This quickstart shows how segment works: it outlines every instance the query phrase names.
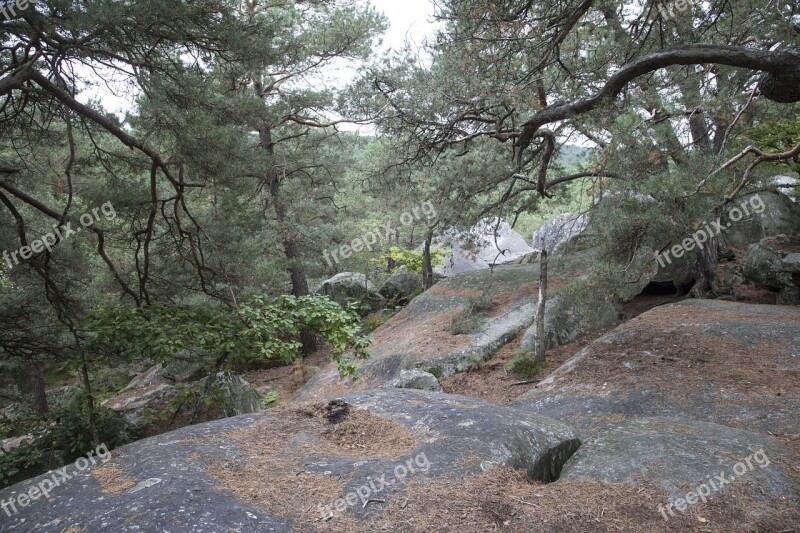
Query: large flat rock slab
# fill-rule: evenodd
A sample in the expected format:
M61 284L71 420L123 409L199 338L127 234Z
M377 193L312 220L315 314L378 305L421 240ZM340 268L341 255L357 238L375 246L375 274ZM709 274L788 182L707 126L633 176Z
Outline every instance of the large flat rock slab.
M512 405L518 408L560 420L575 427L583 437L636 417L675 416L715 423L754 432L771 433L796 442L800 431L800 389L797 385L800 374L800 309L795 307L751 305L709 300L687 300L681 303L659 307L634 319L587 346Z
M713 496L734 484L748 492L750 499L758 500L766 507L777 502L782 506L800 504L800 485L792 473L794 460L788 449L769 436L709 423L676 418L654 417L626 421L601 432L586 441L582 447L565 466L561 479L570 481L590 479L613 483L641 483L644 479L650 484L659 484L666 490L670 500L674 501L699 487L706 499Z
M402 497L408 482L455 483L504 467L519 469L533 480L552 481L580 444L572 430L557 421L460 396L390 388L356 393L333 401L291 406L189 427L140 441L116 450L109 461L76 474L52 491L48 499L41 498L0 519L3 531L192 531L362 531L379 523L383 511ZM0 491L0 501L16 499L52 474L48 474Z
M271 517L262 511L216 488L214 479L207 474L205 462L212 458L225 458L239 453L236 446L219 438L220 434L253 424L255 417L242 416L184 428L155 437L139 441L114 451L112 460L82 471L74 464L66 467L67 480L57 473L49 473L1 490L0 501L16 501L16 512L8 506L10 513L0 511L0 531L60 533L66 531L245 531L289 531L288 523L283 519ZM24 507L19 504L18 498L46 480L55 480L60 484L51 491L47 500L41 496Z

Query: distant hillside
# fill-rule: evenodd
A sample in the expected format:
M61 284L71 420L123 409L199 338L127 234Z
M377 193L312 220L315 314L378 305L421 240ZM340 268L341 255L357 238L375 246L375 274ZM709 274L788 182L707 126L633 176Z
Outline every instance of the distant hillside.
M594 153L595 149L587 147L583 147L576 145L566 145L560 148L556 163L567 167L581 165L587 162Z

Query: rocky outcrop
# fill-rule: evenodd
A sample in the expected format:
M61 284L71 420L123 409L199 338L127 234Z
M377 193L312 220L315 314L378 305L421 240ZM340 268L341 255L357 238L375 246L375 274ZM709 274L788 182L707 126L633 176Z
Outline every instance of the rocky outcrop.
M726 490L726 484L735 483L748 497L767 505L781 500L795 491L796 485L779 465L791 457L790 451L770 436L711 423L682 418L655 417L634 419L617 424L589 438L564 467L561 479L565 481L598 480L613 483L640 483L643 478L650 484L660 484L665 490L670 503L686 497L687 490L699 491L706 497L713 497Z
M76 399L84 389L72 385L68 385L46 390L48 408L51 410L64 406ZM29 419L36 416L34 408L30 403L24 402L15 402L8 405L0 411L0 421L4 420L9 423L14 423L25 419Z
M423 288L420 275L412 273L402 268L394 272L380 288L379 292L386 300L389 304L398 306L407 305L412 298L421 293Z
M55 523L58 530L272 531L367 530L369 520L379 516L393 502L401 501L410 481L460 480L503 466L523 469L531 480L552 481L580 444L571 429L556 421L459 396L396 389L384 389L349 395L334 402L283 408L184 428L117 449L109 462L83 470L69 469L70 479L49 494L49 499L20 506L2 519L5 528L46 531ZM13 501L47 478L42 476L0 491L0 500ZM361 434L369 435L368 449L357 440Z
M120 413L128 424L140 427L145 426L158 419L160 414L178 395L179 389L164 378L162 365L156 365L132 381L121 393L103 401L102 406ZM206 420L227 417L254 412L261 408L260 397L253 387L238 375L231 372L221 372L215 375L210 385L208 376L198 381L183 386L195 391L195 395L187 395L187 400L179 407L179 411L186 413L188 418L194 418L195 402L191 401L194 396L205 394L210 391L209 397L213 397L214 401L208 405L201 401L196 404L202 411L201 420Z
M405 370L401 371L399 376L390 382L391 387L406 389L411 389L441 392L441 386L436 377L431 373L415 369L411 370Z
M435 235L432 241L433 248L438 246L449 255L442 264L434 267L435 274L446 277L486 269L493 265L510 264L531 253L533 249L526 243L524 238L511 228L507 221L485 220L468 229L458 228L450 228Z
M724 245L746 247L768 237L773 237L783 234L794 234L798 228L798 215L800 215L800 208L785 195L778 192L766 191L744 195L726 206L726 211L722 223L724 229L721 234L721 239Z
M360 365L360 382L354 384L340 379L336 365L328 365L302 388L296 397L301 401L324 398L342 391L387 386L404 371L418 369L432 374L438 378L466 370L476 363L486 359L494 352L531 324L538 298L538 267L534 265L497 267L492 271L471 272L445 279L418 297L370 336L371 344L368 350L372 357ZM454 321L462 323L463 329L456 332L453 328Z
M600 304L595 300L580 301L570 298L568 294L557 294L547 300L545 311L545 348L550 349L572 342L584 334L611 326L619 321L619 309L613 304ZM520 348L527 350L533 350L535 345L537 332L536 317L533 324L526 331L520 343ZM538 316L538 310L534 317Z
M772 177L769 182L770 186L775 187L777 191L786 196L793 202L797 202L797 194L798 186L800 186L800 180L789 176L784 176L778 175Z
M624 421L644 417L676 417L711 422L755 432L790 435L800 433L800 392L794 384L795 376L800 367L800 309L709 300L687 300L681 303L659 307L634 319L585 347L514 404L518 408L564 421L574 427L585 437Z
M546 250L550 255L580 250L586 248L588 244L587 232L590 221L588 215L561 214L554 219L545 223L533 233L532 245L535 250Z
M146 386L128 389L102 402L102 406L117 412L121 414L126 422L135 426L140 427L150 422L153 417L157 417L171 399L175 397L176 391L174 386L163 383L152 383Z
M362 317L384 308L386 303L384 297L379 294L372 283L361 273L344 272L336 275L325 281L314 291L314 295L327 296L345 309L349 301L354 301L360 304L360 313Z
M621 310L620 304L631 301L650 283L650 277L655 271L655 265L650 264L650 274L643 274L637 279L603 287L604 283L593 283L585 275L574 281L568 286L556 291L549 296L545 308L544 332L545 336L545 347L549 349L569 343L588 333L608 328L619 322ZM652 254L650 248L641 248L630 264L630 270L634 272L646 272L646 266ZM524 334L520 344L520 348L533 351L536 341L538 313L538 307L534 321ZM573 251L566 256L571 258L582 257L581 263L591 261L598 250L590 248L581 252Z
M344 390L387 386L405 370L417 369L431 373L437 378L465 370L476 360L483 360L530 324L538 297L536 283L538 268L534 266L507 266L496 268L494 272L482 271L467 273L445 279L415 299L410 304L371 335L371 345L368 350L372 357L360 366L360 382L353 384L341 380L335 365L329 365L307 383L298 394L298 401L321 399ZM451 329L454 319L470 322L474 330L460 334L453 333ZM475 306L479 301L485 309L476 311ZM474 288L481 287L487 291Z
M788 247L792 250L800 250L800 246L781 246L777 239L765 239L759 243L751 245L748 249L744 275L758 286L778 291L777 304L800 305L800 252L785 250Z
M200 387L204 388L211 387L220 395L221 400L216 407L220 415L228 417L256 412L261 409L260 396L252 386L240 376L233 372L219 372L213 378L207 377L199 382Z

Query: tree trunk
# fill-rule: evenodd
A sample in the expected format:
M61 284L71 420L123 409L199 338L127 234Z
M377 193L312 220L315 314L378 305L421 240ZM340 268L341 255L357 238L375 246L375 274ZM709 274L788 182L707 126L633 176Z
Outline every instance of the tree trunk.
M281 181L277 165L274 164L274 145L272 141L271 128L267 125L262 125L259 129L261 147L265 150L272 164L271 168L267 170L265 180L275 212L278 224L283 228L288 219L286 207L280 195L280 187ZM287 269L290 275L292 286L292 294L297 297L308 296L310 293L305 272L300 262L301 258L298 243L293 233L284 229L283 247L285 256L288 261ZM300 335L303 355L309 355L317 350L317 341L315 335L307 328L303 328Z
M44 379L41 370L36 362L32 362L30 366L30 373L33 397L33 405L35 410L38 415L43 416L49 412L49 408L47 399Z
M690 116L689 120L690 128L693 144L701 149L702 151L707 152L711 150L710 133L704 114L702 110L698 110Z
M701 299L706 299L715 295L713 287L715 279L719 252L719 239L713 236L705 245L697 250L697 262L695 270L695 282L690 291L690 295L694 298Z
M430 289L433 285L433 273L430 249L433 235L433 232L429 230L426 236L425 242L424 242L422 266L423 284L424 290Z
M99 435L98 437L94 399L92 389L89 377L88 368L87 364L84 362L82 366L82 375L87 401L88 420L92 437L94 447L100 446Z
M542 250L540 260L539 298L536 317L536 338L534 346L534 363L542 366L546 360L545 323L546 298L547 290L547 277L548 259L546 250Z

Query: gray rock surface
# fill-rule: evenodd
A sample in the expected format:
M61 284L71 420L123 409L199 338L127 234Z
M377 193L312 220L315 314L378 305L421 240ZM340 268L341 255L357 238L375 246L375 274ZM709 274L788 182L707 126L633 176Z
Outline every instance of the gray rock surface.
M485 220L480 222L471 228L450 228L435 235L431 243L433 247L439 246L450 255L443 264L434 267L434 271L437 275L448 277L468 272L488 269L492 265L511 264L534 251L526 242L524 238L511 228L507 221Z
M532 245L534 249L539 251L546 250L551 254L561 253L570 250L574 250L586 235L590 221L588 215L575 215L566 213L559 215L554 219L545 223L533 233Z
M268 437L274 427L278 432L286 411L274 410L187 427L117 449L109 463L78 472L70 466L71 478L51 492L49 501L33 502L3 520L4 530L55 532L73 530L206 532L211 531L305 531L293 525L300 517L292 516L290 510L269 514L229 494L208 471L210 463L236 464L259 452L286 456L298 475L322 476L343 483L344 490L322 495L324 501L302 501L302 506L318 524L317 505L329 504L399 466L424 457L426 468L412 474L423 479L459 479L503 465L524 469L532 480L550 481L560 475L561 467L580 445L571 429L556 421L460 396L396 389L359 392L342 398L352 408L368 409L375 416L408 429L416 441L410 452L400 457L376 457L354 449L336 448L322 436L299 427L295 436L276 449L262 442L249 443L245 451L229 435L257 425ZM352 506L348 511L357 522L379 514L395 498L402 496L403 484L398 483L380 493L381 502ZM111 466L131 483L116 493L103 490L93 471ZM10 500L46 478L47 474L0 491L0 500ZM288 484L279 488L293 494L299 483ZM339 423L349 423L346 415Z
M102 406L120 413L127 422L136 426L145 426L160 413L177 394L179 389L163 381L161 365L156 365L135 379L121 393L102 402ZM261 408L259 395L253 387L237 374L230 372L221 372L214 377L214 386L220 391L214 396L221 399L221 404L203 408L209 418L220 418L255 412ZM208 376L190 385L201 390L205 388L209 378Z
M198 532L217 531L291 531L287 521L271 517L262 511L219 490L206 472L206 463L195 458L201 455L206 458L224 458L236 453L236 447L219 438L219 432L244 426L253 421L252 416L225 420L183 428L160 436L142 440L115 450L113 459L104 465L118 468L135 484L117 495L107 492L92 474L100 465L80 471L75 465L68 465L65 471L69 478L55 477L61 483L50 492L50 499L33 501L25 507L17 504L8 517L4 512L0 517L3 531L22 532L60 533L66 531L114 531L123 532L146 531ZM16 499L44 480L53 479L54 473L48 473L1 490L0 501Z
M253 386L236 373L232 372L219 372L213 379L211 386L222 393L223 403L218 406L224 416L234 416L256 412L261 409L260 396ZM199 385L205 388L210 378L207 377L200 381Z
M405 370L417 369L429 372L439 379L468 369L476 363L487 359L495 351L514 338L532 323L538 297L538 265L504 265L489 271L476 271L447 278L413 300L410 304L371 335L370 360L363 362L360 367L361 382L354 384L340 380L335 364L328 365L299 391L297 399L301 401L324 398L343 390L354 390L387 386ZM474 320L474 329L464 334L453 334L452 321L464 316L471 309L469 320ZM564 276L571 276L576 270L586 267L564 262L562 267L552 270ZM478 302L486 308L475 309Z
M56 409L68 404L79 396L83 389L80 387L70 385L50 389L46 390L48 406L50 410ZM0 420L5 420L11 423L30 418L35 416L35 411L32 405L26 402L13 402L0 410Z
M756 285L778 291L778 304L793 305L800 305L800 254L782 250L762 240L760 243L751 245L748 249L746 264L744 270L744 275Z
M545 347L549 349L569 343L586 334L607 328L619 322L621 310L620 304L630 301L642 292L657 268L650 262L650 275L643 275L635 282L621 284L608 290L608 294L601 294L600 289L592 286L584 276L573 282L572 285L554 294L550 290L545 310ZM650 260L653 251L643 246L638 252L636 257L630 264L630 271L635 272L642 271ZM536 340L537 324L536 318L523 336L519 347L526 350L533 350ZM597 249L590 248L580 252L573 251L565 256L572 258L583 256L582 262L591 261Z
M397 388L422 390L429 391L436 391L441 392L441 386L435 376L428 372L423 371L416 369L411 370L403 370L398 377L391 381L390 385Z
M563 294L557 294L547 300L545 308L545 348L550 349L572 342L584 334L611 326L619 321L619 309L612 305L600 305L596 302L583 302L572 300ZM526 331L520 343L520 348L527 350L533 350L536 340L537 329L536 320ZM538 307L533 316L538 316Z
M534 251L520 234L513 229L507 221L485 220L477 224L473 229L481 238L483 245L480 250L479 257L489 265L509 264Z
M385 308L385 299L378 292L372 283L361 273L344 272L336 275L323 282L313 293L322 296L327 296L345 308L349 300L355 300L362 305L362 317L374 312Z
M381 287L379 292L389 303L393 303L399 305L405 305L416 295L422 292L422 283L420 275L409 272L402 268L394 272Z
M405 308L380 327L370 336L371 344L368 350L372 358L360 364L360 382L341 381L335 364L328 365L305 385L296 396L299 401L320 400L344 390L354 390L387 386L405 370L419 369L431 373L438 378L468 369L476 360L483 360L513 338L531 323L538 295L535 284L538 277L538 267L532 265L496 267L493 273L485 270L465 273L442 280L431 289L416 298ZM474 313L475 329L468 333L457 335L450 332L451 322L481 298L499 303L492 308ZM483 289L489 289L486 297Z
M777 189L782 194L788 197L793 202L797 202L796 192L800 184L800 180L790 176L784 176L778 175L772 177L769 182L769 184Z
M518 408L560 420L574 427L585 437L625 420L643 417L672 416L717 423L746 430L785 435L800 434L800 390L791 384L800 366L800 309L763 305L752 305L712 300L686 300L678 304L661 306L634 319L585 347L512 405Z
M746 247L767 237L771 237L783 234L796 234L798 229L798 215L800 215L800 206L794 203L784 194L768 191L761 191L757 193L742 196L727 206L727 216L723 217L722 224L725 229L721 234L722 242L729 246L735 246ZM735 221L738 216L731 217L731 212L737 208L741 213L741 220Z
M141 426L147 423L152 416L157 416L170 400L176 396L177 392L174 386L159 382L155 382L143 387L127 389L121 393L105 400L101 404L102 406L120 413L127 422L135 426Z
M752 497L776 499L796 493L796 486L779 465L790 457L790 451L766 434L755 433L711 423L682 418L656 417L630 420L613 426L588 439L564 467L561 480L595 479L613 483L637 483L643 479L662 485L672 500L686 496L687 488L692 489L722 473L726 479L742 479L738 484L749 488ZM740 461L745 467L736 466Z

